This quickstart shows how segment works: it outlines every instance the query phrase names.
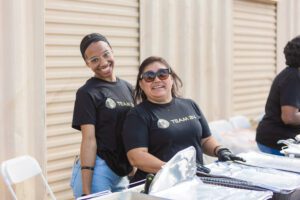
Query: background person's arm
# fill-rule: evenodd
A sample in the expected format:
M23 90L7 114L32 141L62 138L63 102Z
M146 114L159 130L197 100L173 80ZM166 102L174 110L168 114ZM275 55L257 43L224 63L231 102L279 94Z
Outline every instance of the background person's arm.
M288 125L300 125L300 115L299 108L297 108L292 106L284 105L286 106L281 106L281 118L284 123Z
M147 148L142 147L140 148L136 148L132 149L127 152L128 159L131 165L143 171L150 173L157 173L165 163L156 157L149 153Z
M94 167L95 165L97 146L95 135L95 126L91 124L81 125L82 137L82 139L80 153L81 166L83 166ZM88 169L83 169L82 171L81 169L82 177L82 187L83 194L90 194L91 192L91 188L93 173L93 171Z

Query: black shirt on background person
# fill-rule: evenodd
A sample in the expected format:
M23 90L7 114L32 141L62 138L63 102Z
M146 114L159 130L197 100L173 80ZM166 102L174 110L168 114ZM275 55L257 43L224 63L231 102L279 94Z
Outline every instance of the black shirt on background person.
M276 143L279 140L293 138L300 133L300 62L300 36L296 37L286 44L284 51L287 67L280 72L275 78L272 84L265 108L265 114L262 120L259 124L257 128L256 140L261 151L268 153L279 155L283 155L280 152L282 145Z

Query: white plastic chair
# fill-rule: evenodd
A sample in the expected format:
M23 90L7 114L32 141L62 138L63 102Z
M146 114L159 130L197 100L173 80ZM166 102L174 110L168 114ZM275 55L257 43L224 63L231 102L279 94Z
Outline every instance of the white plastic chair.
M236 129L249 129L251 128L251 124L249 119L245 116L241 115L236 115L238 116L231 117L229 118L229 122L231 123L235 130Z
M223 120L218 120L209 122L208 124L211 131L213 137L219 142L223 144L224 143L223 139L224 133L226 136L226 132L229 132L233 130L233 128L229 121L222 119ZM209 164L214 162L218 159L215 157L213 157L203 154L203 158L204 164Z
M26 156L22 156L2 162L1 167L1 172L5 182L7 185L11 193L15 200L17 200L17 197L15 192L13 189L12 185L15 184L22 182L28 179L37 175L40 175L50 195L53 200L57 200L56 199L51 189L42 173L40 166L36 160L32 157L25 155Z
M219 134L223 132L231 131L233 130L233 126L226 120L217 120L215 121L209 122L209 127L212 133L217 133Z
M262 120L265 114L265 112L260 113L255 119L254 119L257 124Z
M222 138L221 134L232 131L233 129L232 125L227 120L221 119L223 120L218 120L210 122L208 124L211 131L213 137L214 136L217 140L217 141L222 143Z

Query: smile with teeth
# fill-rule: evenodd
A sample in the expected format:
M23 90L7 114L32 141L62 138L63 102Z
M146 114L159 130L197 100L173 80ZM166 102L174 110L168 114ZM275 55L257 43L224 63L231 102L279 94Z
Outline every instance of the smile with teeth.
M99 67L98 70L104 71L108 70L111 66L110 64L108 65L107 65L103 67Z
M152 89L156 89L165 88L165 86L161 85L156 85L158 86L153 86Z

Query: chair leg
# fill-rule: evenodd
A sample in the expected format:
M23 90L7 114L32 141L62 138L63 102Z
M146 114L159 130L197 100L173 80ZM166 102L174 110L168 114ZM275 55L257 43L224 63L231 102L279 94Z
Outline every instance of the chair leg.
M13 189L12 186L13 185L7 184L10 192L15 200L17 200L17 198L16 194Z
M54 194L51 189L48 183L47 182L47 181L43 175L41 173L41 176L48 191L48 192L53 200L56 200L56 196L55 198Z

